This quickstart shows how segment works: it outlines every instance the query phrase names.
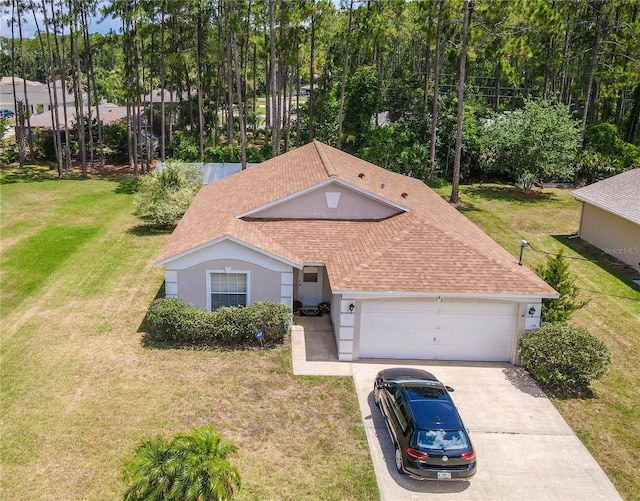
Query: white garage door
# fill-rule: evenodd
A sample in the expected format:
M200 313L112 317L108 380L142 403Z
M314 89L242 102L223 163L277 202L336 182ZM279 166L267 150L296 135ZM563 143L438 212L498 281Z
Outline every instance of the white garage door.
M365 300L360 303L360 321L359 358L387 358L482 361L510 361L515 325L515 303L454 302L445 300L444 302L430 301Z

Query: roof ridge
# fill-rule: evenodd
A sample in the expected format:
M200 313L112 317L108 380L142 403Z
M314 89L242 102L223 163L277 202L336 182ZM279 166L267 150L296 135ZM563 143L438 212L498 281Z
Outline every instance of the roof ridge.
M330 159L324 150L319 146L323 144L314 139L313 143L320 158L322 164L328 177L337 177L337 174L333 165Z

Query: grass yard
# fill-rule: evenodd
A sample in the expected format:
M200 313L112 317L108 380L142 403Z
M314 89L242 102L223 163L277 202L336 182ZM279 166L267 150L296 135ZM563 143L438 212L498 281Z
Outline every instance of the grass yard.
M243 480L238 500L371 500L379 497L351 378L292 377L289 346L267 351L164 350L143 348L139 328L146 309L163 284L162 270L151 265L168 235L144 230L132 214L133 184L126 180L55 180L46 169L33 168L22 173L2 172L0 237L1 349L0 415L2 430L0 491L3 499L73 500L110 500L122 497L122 466L140 441L157 434L169 435L210 423L227 439L236 442L240 452L231 458ZM611 373L593 385L594 397L589 399L552 400L627 500L640 499L640 400L637 396L640 379L640 289L630 281L639 277L595 249L567 236L577 230L581 206L566 191L549 189L527 198L502 185L477 185L461 187L462 212L517 257L523 238L536 249L599 261L571 260L571 268L589 305L574 315L574 322L590 329L612 348L614 359ZM523 262L531 267L543 262L546 256L526 248ZM436 190L447 196L449 186Z
M151 265L168 235L146 231L132 214L132 182L114 180L54 180L46 170L33 169L25 176L2 172L0 229L2 344L0 417L2 421L0 498L10 500L110 500L122 498L122 467L140 441L158 434L169 435L210 423L228 440L235 442L240 451L230 459L240 472L243 486L234 500L371 500L379 497L353 384L351 378L292 377L290 348L248 351L164 350L143 348L139 328L147 308L163 284L163 270Z
M590 300L587 306L575 313L572 322L588 328L612 349L613 362L610 374L601 380L593 383L594 397L589 399L553 399L554 404L611 479L622 496L628 500L640 500L640 400L638 393L640 381L640 288L631 281L640 278L638 274L594 248L568 236L578 230L580 217L581 204L571 197L568 190L548 189L536 192L536 196L527 197L517 194L513 188L500 185L474 185L461 187L462 212L515 256L519 254L521 239L527 240L535 249L550 252L564 251L564 256L591 259L597 263L571 259L570 268L576 279L576 284L581 290L581 297ZM523 262L532 268L545 262L546 256L525 247ZM450 186L436 190L444 196L450 195Z

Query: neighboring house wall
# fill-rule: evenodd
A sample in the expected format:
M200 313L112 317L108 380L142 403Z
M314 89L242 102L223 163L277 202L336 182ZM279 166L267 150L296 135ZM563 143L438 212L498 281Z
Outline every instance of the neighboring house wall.
M293 218L306 219L350 219L378 220L385 219L401 211L397 208L365 196L336 183L327 185L298 197L283 201L261 210L255 214L251 214L250 217L257 218L289 219Z
M634 223L587 203L583 203L583 209L580 227L580 238L625 263L640 270L640 225Z
M248 278L247 302L266 301L281 302L292 308L293 301L293 271L292 267L270 257L231 241L223 241L166 263L165 276L166 297L176 297L187 303L203 309L208 309L210 296L209 279L210 273L246 273Z

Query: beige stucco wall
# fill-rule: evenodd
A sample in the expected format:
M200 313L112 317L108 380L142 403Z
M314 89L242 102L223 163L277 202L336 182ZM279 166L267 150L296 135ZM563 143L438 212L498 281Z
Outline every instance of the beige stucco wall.
M587 203L583 203L583 209L580 228L580 238L625 263L640 270L640 226Z
M266 301L281 302L281 274L245 261L235 260L210 260L178 271L177 276L179 285L178 296L183 302L205 309L207 308L207 281L209 272L223 272L227 269L229 273L247 272L249 277L248 288L248 302L259 301Z
M256 214L252 214L251 217L268 218L291 218L292 214L301 219L355 219L376 220L386 218L398 213L399 209L388 205L343 186L335 183L326 185L314 190L265 209ZM331 202L334 208L328 207Z
M177 297L186 303L207 310L208 294L209 272L248 273L248 302L265 300L284 303L292 308L294 284L294 269L287 264L233 241L222 241L172 261L165 265L165 281L166 297Z

